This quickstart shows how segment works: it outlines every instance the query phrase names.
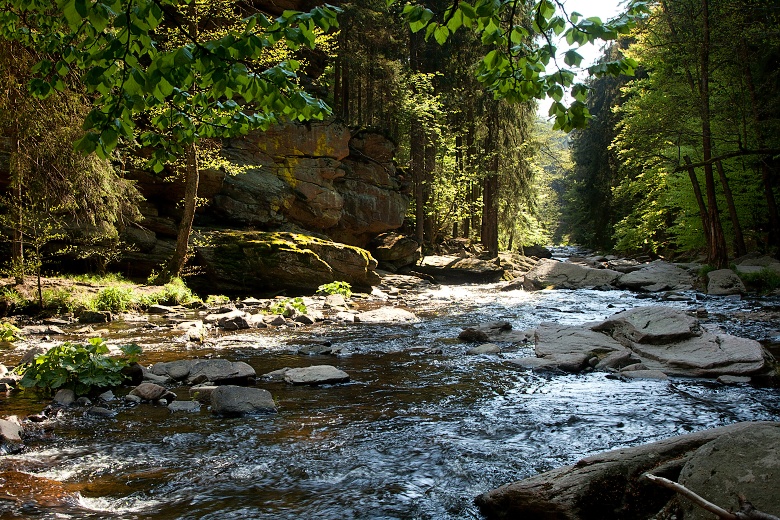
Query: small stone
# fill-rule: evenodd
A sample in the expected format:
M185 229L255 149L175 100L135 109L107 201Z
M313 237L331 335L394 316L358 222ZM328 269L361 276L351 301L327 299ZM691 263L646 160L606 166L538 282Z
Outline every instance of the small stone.
M109 390L107 391L102 393L97 397L101 400L105 402L110 402L116 399L116 397L113 391Z
M86 411L86 415L100 417L110 417L116 415L116 412L113 411L106 408L97 406L93 406Z
M331 294L326 297L324 304L324 308L329 308L340 309L349 307L343 295L339 294Z
M76 402L79 406L85 407L90 406L92 405L92 401L87 397L79 397Z
M124 399L129 402L134 403L138 403L142 402L142 400L139 396L131 394L127 394Z
M0 419L0 439L12 442L21 442L21 435L24 431L15 416L13 416L6 419Z
M279 326L284 325L288 322L287 321L284 317L280 315L276 315L268 324L274 326Z
M491 343L485 343L483 344L472 348L467 351L467 353L472 355L489 354L494 354L500 352L500 348L498 345Z
M311 325L315 323L315 320L310 317L309 315L304 314L297 316L294 320L294 321L305 325Z
M171 412L199 412L201 408L200 402L196 401L174 401L167 406Z
M54 397L54 401L61 405L65 406L69 406L76 401L76 396L74 391L69 389L61 389L57 391Z
M176 309L173 307L158 304L154 304L147 309L147 313L152 314L157 314L162 315L166 314L175 313Z
M77 318L80 323L107 323L113 321L113 316L111 312L107 311L82 311Z
M744 376L724 375L720 375L716 380L722 384L731 385L748 384L752 381L751 377Z
M463 341L470 342L477 342L484 343L488 341L488 336L484 331L472 328L466 328L459 334L458 338Z
M162 399L169 399L172 395L175 400L175 395L164 387L153 383L142 383L130 392L130 395L135 395L143 400L150 401L154 401Z
M288 367L280 369L261 375L263 379L275 381L280 381L284 380L284 375L291 369Z

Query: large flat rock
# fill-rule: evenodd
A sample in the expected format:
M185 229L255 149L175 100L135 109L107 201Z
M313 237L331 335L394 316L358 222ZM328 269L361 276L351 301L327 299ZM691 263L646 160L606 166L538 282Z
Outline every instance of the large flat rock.
M697 319L673 308L660 306L648 306L635 308L615 314L603 322L596 325L591 329L595 331L602 331L610 334L615 339L622 342L653 343L662 343L691 338L702 333Z
M598 269L567 262L561 262L549 259L541 259L525 276L525 287L528 291L548 288L567 289L590 289L613 285L622 274L609 269Z
M649 369L660 370L670 375L694 377L717 377L724 374L735 375L749 375L765 371L768 367L761 344L754 340L723 334L705 333L701 336L667 344L647 344L633 343L632 349Z
M686 270L664 261L655 261L646 265L640 269L620 276L618 283L619 286L634 290L641 290L649 292L657 292L667 290L675 290L692 289L696 277Z

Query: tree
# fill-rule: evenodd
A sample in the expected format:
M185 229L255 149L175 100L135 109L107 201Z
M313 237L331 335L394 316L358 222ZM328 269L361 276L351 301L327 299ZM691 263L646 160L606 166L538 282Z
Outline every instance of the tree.
M202 138L224 138L245 134L254 129L265 129L281 119L302 120L322 118L329 110L324 103L305 92L297 82L296 72L300 64L295 60L273 61L274 50L278 44L291 49L314 46L317 31L326 31L337 25L335 8L320 6L307 13L287 12L273 20L258 11L251 12L238 23L219 31L200 32L198 10L202 0L109 0L105 1L65 0L55 7L35 0L0 0L0 37L45 49L58 58L41 60L35 69L39 75L30 82L32 93L43 99L65 86L63 78L75 70L93 97L94 107L83 122L88 133L75 146L81 151L107 159L119 144L136 143L153 151L147 165L156 172L183 156L187 162L187 196L176 254L169 264L167 276L176 276L181 268L194 209L198 178L195 147Z

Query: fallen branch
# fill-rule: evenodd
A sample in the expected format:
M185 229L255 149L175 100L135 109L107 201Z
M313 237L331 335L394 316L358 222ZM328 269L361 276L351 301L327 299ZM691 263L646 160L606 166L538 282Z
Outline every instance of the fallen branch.
M740 505L740 511L733 513L722 508L712 503L680 484L665 478L646 473L644 477L656 484L674 491L683 496L700 507L714 514L719 518L725 520L780 520L777 516L769 514L756 510L752 504L741 494L738 497Z

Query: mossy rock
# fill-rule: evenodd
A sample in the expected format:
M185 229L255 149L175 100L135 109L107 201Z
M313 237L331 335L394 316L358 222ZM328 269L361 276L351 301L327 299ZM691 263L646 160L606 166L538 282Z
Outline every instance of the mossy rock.
M196 259L205 272L204 282L212 292L239 292L268 291L284 289L305 290L316 290L320 285L334 281L344 281L359 289L365 289L378 284L379 278L374 271L377 264L375 259L364 249L306 235L285 232L229 231L213 231L202 234L202 244L196 247Z

